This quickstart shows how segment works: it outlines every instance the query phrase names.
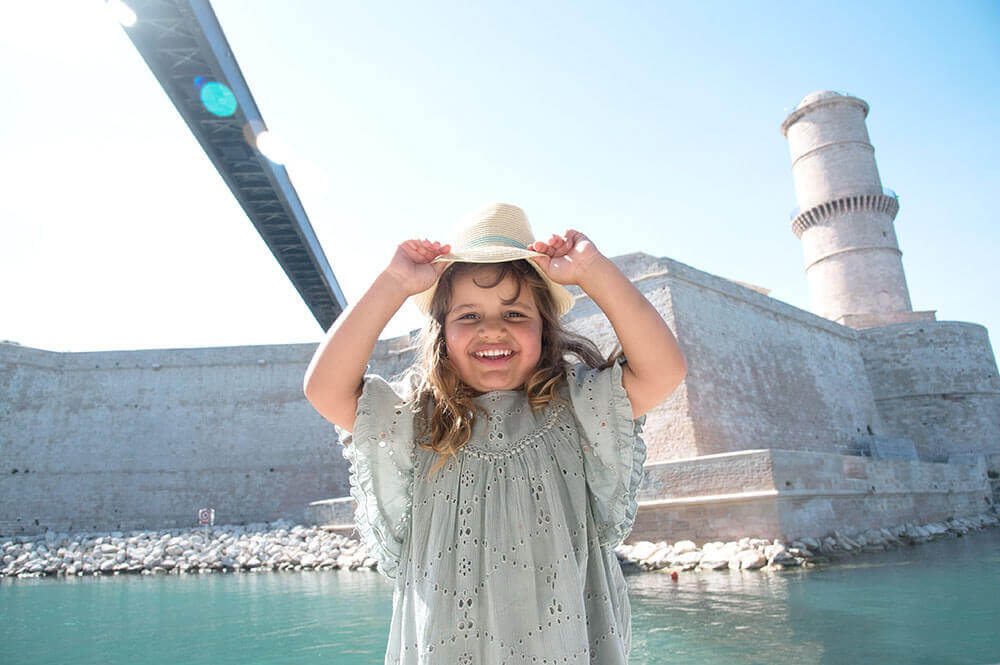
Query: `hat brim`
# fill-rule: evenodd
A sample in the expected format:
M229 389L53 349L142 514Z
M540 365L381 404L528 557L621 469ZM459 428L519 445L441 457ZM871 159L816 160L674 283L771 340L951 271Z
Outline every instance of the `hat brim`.
M496 263L530 258L536 256L547 256L542 253L533 251L507 247L479 247L464 250L458 253L451 253L436 257L432 262ZM531 265L547 284L555 305L557 318L564 316L575 305L575 297L563 286L551 280L534 261L527 261ZM439 281L435 281L433 285L424 291L412 296L412 300L422 313L427 314Z
M454 262L485 263L502 262L529 258L537 256L545 256L545 254L531 250L502 246L483 246L469 248L456 252L452 252L436 257L433 262L449 261Z

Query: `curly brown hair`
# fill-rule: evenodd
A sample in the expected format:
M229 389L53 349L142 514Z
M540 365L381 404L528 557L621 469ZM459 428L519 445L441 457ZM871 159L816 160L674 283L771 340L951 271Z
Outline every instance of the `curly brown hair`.
M606 359L592 340L563 328L555 312L555 306L547 284L526 259L491 264L454 262L441 274L430 308L428 320L421 332L419 358L407 372L416 374L416 386L411 400L418 446L437 452L440 456L430 470L428 476L442 467L449 457L457 459L456 452L469 441L477 412L486 413L473 399L480 393L462 381L455 367L447 356L445 336L445 317L450 307L454 280L461 275L480 272L489 267L495 268L495 279L482 284L473 277L473 283L482 288L491 288L499 284L509 275L514 277L518 289L510 302L517 300L522 288L529 288L542 320L541 355L537 366L519 389L525 390L532 412L541 409L552 401L565 403L557 393L558 384L565 379L569 364L565 357L570 354L594 369L610 367L622 354L620 343Z

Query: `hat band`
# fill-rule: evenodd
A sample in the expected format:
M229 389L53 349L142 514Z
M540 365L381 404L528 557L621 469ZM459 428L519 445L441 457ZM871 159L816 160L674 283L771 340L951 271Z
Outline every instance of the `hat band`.
M513 246L520 249L527 249L526 245L506 236L494 235L488 235L472 240L462 246L460 250L485 244L498 242L509 246Z

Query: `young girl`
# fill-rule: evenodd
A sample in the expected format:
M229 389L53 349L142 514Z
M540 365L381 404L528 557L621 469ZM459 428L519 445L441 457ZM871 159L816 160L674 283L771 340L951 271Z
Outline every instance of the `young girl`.
M305 374L304 389L312 405L337 427L350 468L351 493L358 503L354 519L363 544L385 576L395 580L392 617L385 664L497 665L558 663L615 665L627 663L631 645L631 613L625 581L614 550L632 530L646 449L640 435L646 412L664 400L686 375L686 365L672 333L656 310L584 234L574 230L536 242L521 208L500 203L485 207L465 223L452 245L412 239L399 245L391 261L360 300L343 313L318 348ZM420 358L402 380L391 384L364 371L380 331L410 295L428 316ZM575 302L563 285L576 284L605 312L623 349L605 360L592 342L563 328L559 320Z

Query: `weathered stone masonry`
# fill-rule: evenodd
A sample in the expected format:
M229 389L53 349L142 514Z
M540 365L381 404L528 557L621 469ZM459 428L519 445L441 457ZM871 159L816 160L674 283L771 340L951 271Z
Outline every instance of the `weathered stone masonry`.
M660 312L680 342L690 371L677 390L648 416L644 434L648 452L637 518L630 540L731 540L749 536L788 539L977 515L992 508L1000 467L1000 379L986 328L973 323L935 321L934 312L912 312L893 224L899 200L881 185L864 122L869 106L855 97L824 91L807 96L781 127L789 140L799 209L791 228L802 240L813 313L768 297L767 290L716 276L670 259L635 253L613 259ZM59 353L0 343L0 535L191 526L200 507L215 507L217 524L289 520L353 528L346 463L332 425L317 414L302 395L302 377L317 344ZM578 301L566 321L607 351L614 345L614 333L603 313L577 288ZM415 334L378 342L368 371L394 377L413 361Z

